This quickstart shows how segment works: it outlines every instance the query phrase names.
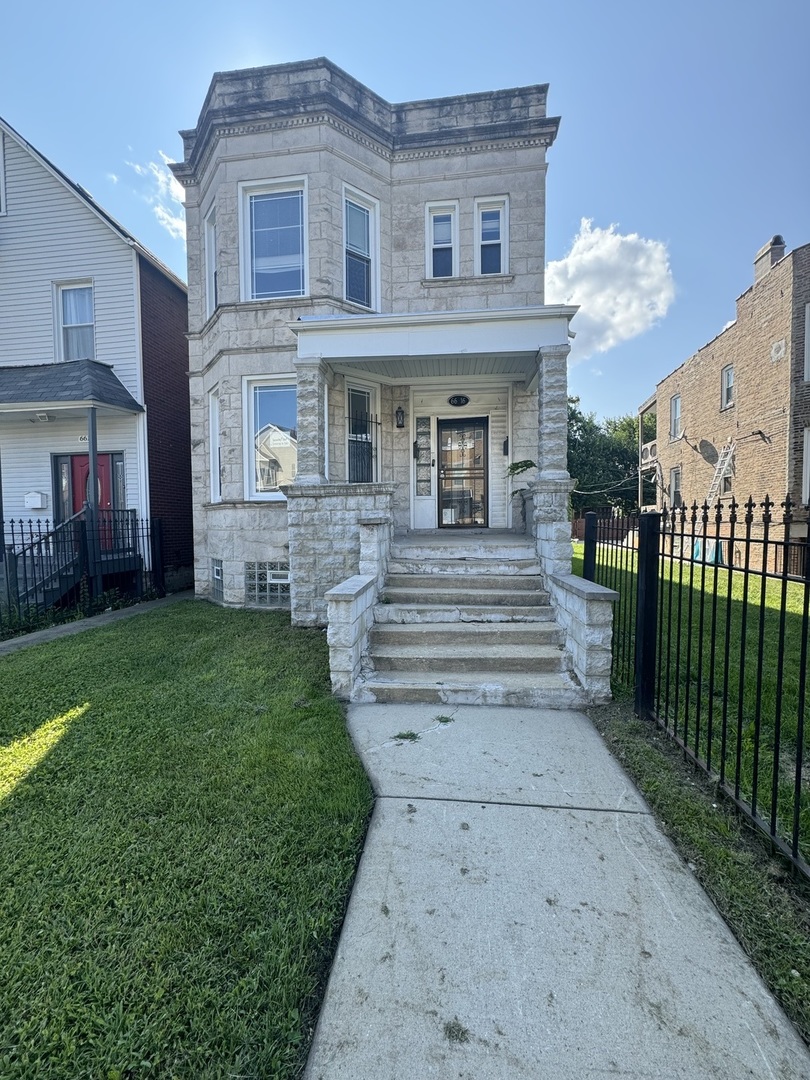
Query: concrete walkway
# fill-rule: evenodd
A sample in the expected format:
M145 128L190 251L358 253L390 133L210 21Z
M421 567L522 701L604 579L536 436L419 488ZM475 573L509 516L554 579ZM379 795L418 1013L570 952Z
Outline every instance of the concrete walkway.
M810 1078L810 1056L706 896L657 827L645 804L584 714L532 709L406 705L357 705L349 708L350 733L376 788L377 802L305 1076L307 1080L505 1080L580 1080L618 1076L724 1080ZM395 738L411 731L417 740Z
M193 592L188 591L179 593L169 594L162 598L103 613L95 616L64 623L27 634L0 641L0 656L7 655L32 646L90 630L143 614L180 601L193 599Z

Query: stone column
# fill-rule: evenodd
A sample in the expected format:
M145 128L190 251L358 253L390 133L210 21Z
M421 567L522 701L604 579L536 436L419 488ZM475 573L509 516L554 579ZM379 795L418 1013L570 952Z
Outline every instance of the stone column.
M567 470L568 407L567 402L567 358L571 348L567 344L542 347L539 377L538 406L538 477L529 487L533 503L532 530L538 555L546 574L571 574L571 534L569 518L569 496L573 483Z
M325 414L324 405L326 389L326 369L322 359L298 359L294 361L297 375L297 466L296 485L321 485L327 483L325 472L326 449Z

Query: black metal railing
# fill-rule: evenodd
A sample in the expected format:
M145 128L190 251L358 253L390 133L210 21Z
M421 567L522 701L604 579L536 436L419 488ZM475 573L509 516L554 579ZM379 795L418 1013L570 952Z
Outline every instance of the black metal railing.
M372 483L375 478L375 465L378 451L380 422L377 416L364 412L352 414L346 418L348 434L348 449L347 478L349 483Z
M101 510L94 513L85 508L68 520L54 525L47 519L13 519L0 524L0 637L6 637L68 616L79 609L90 610L109 593L124 599L141 597L151 590L161 595L164 590L161 522L139 519L136 511Z
M685 506L624 518L622 526L594 517L586 529L584 574L621 593L614 617L613 679L634 690L637 713L658 723L792 862L799 871L810 878L810 755L806 725L810 566L807 520L797 520L796 508L789 499L777 505L767 495L764 500Z

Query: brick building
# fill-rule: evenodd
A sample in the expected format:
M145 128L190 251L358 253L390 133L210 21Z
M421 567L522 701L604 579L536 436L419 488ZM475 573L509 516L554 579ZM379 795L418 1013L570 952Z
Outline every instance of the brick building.
M736 500L743 503L750 495L760 502L767 494L779 504L788 493L805 519L810 492L810 243L786 254L784 240L777 235L755 255L753 284L736 301L736 320L658 384L654 395L640 406L640 475L656 482L657 506Z

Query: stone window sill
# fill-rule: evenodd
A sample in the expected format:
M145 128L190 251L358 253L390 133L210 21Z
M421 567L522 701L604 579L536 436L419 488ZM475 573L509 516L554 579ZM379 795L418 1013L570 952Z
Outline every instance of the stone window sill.
M426 278L421 280L421 285L426 288L436 288L458 286L479 285L483 282L510 283L515 280L513 274L489 274L470 277Z

